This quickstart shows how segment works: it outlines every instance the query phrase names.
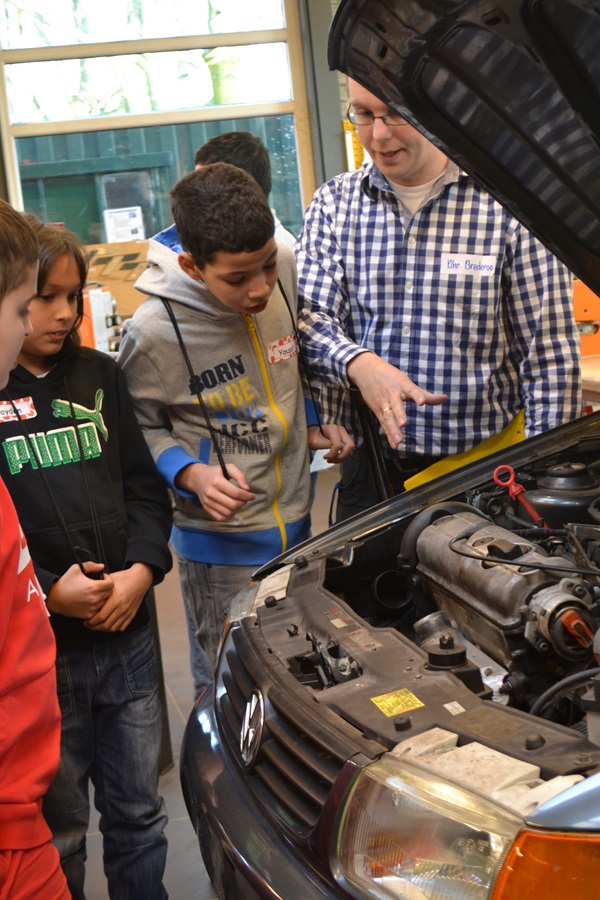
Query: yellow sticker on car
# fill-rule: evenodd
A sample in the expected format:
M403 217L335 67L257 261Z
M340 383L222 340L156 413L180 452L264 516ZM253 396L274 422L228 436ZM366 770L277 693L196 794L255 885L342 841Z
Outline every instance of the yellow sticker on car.
M424 705L409 689L401 689L396 691L373 698L371 698L373 703L388 717L396 716L424 706Z

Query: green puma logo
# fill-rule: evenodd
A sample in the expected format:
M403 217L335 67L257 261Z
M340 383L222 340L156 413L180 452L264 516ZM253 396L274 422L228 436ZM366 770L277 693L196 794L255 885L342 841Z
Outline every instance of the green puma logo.
M101 413L101 409L104 396L104 390L98 389L95 396L95 407L92 411L79 404L57 399L52 401L53 415L58 418L70 418L74 415L75 419L80 420L89 420L93 422L106 440L108 440L108 431L106 427Z

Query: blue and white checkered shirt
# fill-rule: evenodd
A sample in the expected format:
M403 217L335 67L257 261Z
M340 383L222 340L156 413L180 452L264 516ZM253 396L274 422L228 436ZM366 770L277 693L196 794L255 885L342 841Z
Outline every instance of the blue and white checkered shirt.
M408 420L399 454L447 455L467 450L502 430L520 409L524 408L527 437L579 416L581 408L579 337L574 319L570 273L525 227L452 162L432 189L431 196L413 217L401 202L387 181L371 162L359 170L337 176L319 189L308 208L297 246L301 338L311 377L319 384L324 421L343 423L360 443L360 426L349 401L346 365L365 347L405 372L420 388L449 395L444 405L418 407L409 400L405 405ZM387 454L394 453L384 440Z

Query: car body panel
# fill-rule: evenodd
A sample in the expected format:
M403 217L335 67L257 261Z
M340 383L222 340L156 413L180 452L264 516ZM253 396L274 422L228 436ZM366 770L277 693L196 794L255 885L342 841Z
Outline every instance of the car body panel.
M189 720L182 745L181 764L182 786L190 817L197 831L208 874L216 891L228 900L275 900L283 897L314 898L320 900L335 900L346 895L324 881L310 864L310 853L303 856L293 852L254 805L252 795L247 792L244 776L221 745L210 693L206 693L198 702Z
M528 817L528 824L536 828L549 829L559 828L568 831L587 831L595 833L600 832L600 774L596 774L574 786L548 801Z
M501 547L512 535L487 515L506 499L491 477L498 465L511 463L520 479L543 481L542 474L569 459L565 471L579 478L579 467L588 466L592 487L586 503L600 502L600 413L595 413L494 455L399 496L311 541L259 571L254 582L234 599L212 696L204 695L190 718L182 749L181 768L183 791L209 873L222 897L271 897L269 884L284 897L349 897L336 866L335 837L341 808L357 774L376 761L436 732L455 736L459 748L478 746L520 766L532 766L545 793L523 817L524 825L567 832L596 831L600 784L600 748L579 731L506 705L499 686L519 676L519 659L534 699L554 684L558 663L565 673L579 671L578 647L570 661L536 651L537 640L526 634L534 622L526 611L536 596L554 596L564 563L549 558L550 574L507 571L503 565L486 570L467 560L459 578L443 575L448 541L443 529L451 526L477 535L491 529L494 546ZM420 582L461 627L468 657L446 667L426 635L417 643L402 632L407 605L419 600L411 591ZM558 491L554 497L565 520L579 514L578 497ZM580 539L596 545L596 526L581 525ZM467 769L458 779L477 792L482 785ZM260 725L251 716L258 693L264 713ZM513 521L514 509L499 513L505 525ZM530 788L524 785L525 809ZM535 566L545 559L534 555Z

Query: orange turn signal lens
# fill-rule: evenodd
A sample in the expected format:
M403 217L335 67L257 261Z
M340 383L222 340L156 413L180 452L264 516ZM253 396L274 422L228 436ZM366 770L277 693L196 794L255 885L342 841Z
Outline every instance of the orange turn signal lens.
M491 900L535 900L557 898L564 900L597 900L599 895L600 875L600 838L586 833L554 833L523 830L516 838L510 849L494 884Z

